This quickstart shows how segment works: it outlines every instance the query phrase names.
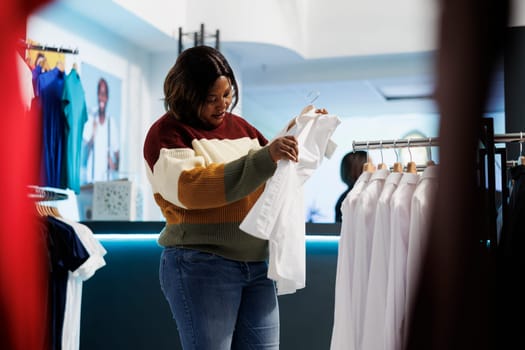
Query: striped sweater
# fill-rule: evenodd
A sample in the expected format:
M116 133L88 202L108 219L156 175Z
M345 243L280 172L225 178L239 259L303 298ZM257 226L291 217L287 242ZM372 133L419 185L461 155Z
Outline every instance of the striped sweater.
M190 248L217 254L230 259L242 261L261 261L266 259L268 255L267 241L256 238L240 230L239 225L262 192L266 180L272 176L276 167L270 156L268 147L264 147L268 142L261 133L239 116L228 113L221 125L214 129L199 128L183 123L169 114L165 114L152 125L147 134L144 145L144 153L147 175L152 188L155 200L166 219L166 225L159 237L158 243L165 247L176 246Z

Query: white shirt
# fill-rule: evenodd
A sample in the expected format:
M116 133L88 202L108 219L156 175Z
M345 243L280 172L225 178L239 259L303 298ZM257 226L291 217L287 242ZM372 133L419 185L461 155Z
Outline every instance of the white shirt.
M321 163L329 145L329 140L336 128L340 123L340 119L334 115L315 114L312 109L296 118L296 124L287 132L297 138L299 149L299 159L297 163L290 161L279 161L275 173L266 183L265 189L255 204L240 225L240 229L256 237L269 240L269 264L268 277L276 281L278 295L294 293L298 289L305 287L305 218L303 200L303 184Z
M416 292L417 284L419 277L419 273L426 247L428 235L429 222L431 218L431 212L435 197L438 185L438 166L429 166L424 171L415 190L412 198L410 220L407 260L407 268L406 283L407 281L406 297L405 324L409 324L409 318L412 302ZM404 328L404 338L406 338L407 327Z
M389 169L381 169L374 172L371 176L366 187L361 193L358 199L353 218L354 223L354 247L353 270L351 287L352 291L351 299L353 314L354 337L356 349L361 349L361 343L363 331L364 317L366 305L367 287L368 282L371 250L375 219L377 201L382 191L385 180L389 173Z
M360 194L367 185L372 173L370 172L363 172L359 177L351 190L343 201L341 208L342 215L341 230L338 251L337 267L335 289L334 314L334 319L330 350L353 350L355 346L353 334L352 312L351 308L352 280L352 274L354 251L354 229L353 225L355 221L354 211Z
M386 180L379 198L377 202L371 253L370 269L367 292L362 345L362 349L371 350L384 350L385 332L384 328L385 322L386 300L390 243L390 200L393 193L397 188L399 182L403 174L399 172L395 173L390 173Z
M403 327L405 308L406 280L406 266L411 206L412 196L419 179L419 174L404 173L395 192L393 193L390 201L391 213L391 231L388 278L385 321L385 349L397 350L401 350L403 345L402 338L404 333Z
M72 227L86 250L89 254L89 258L73 272L69 271L67 284L65 309L61 343L62 345L62 350L78 350L80 342L81 307L83 282L92 277L96 271L106 265L104 257L107 252L100 242L96 239L91 230L83 224L66 219L60 219L64 222Z

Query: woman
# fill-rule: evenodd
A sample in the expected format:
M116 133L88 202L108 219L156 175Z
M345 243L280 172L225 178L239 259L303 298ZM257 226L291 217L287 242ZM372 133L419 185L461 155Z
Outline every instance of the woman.
M368 157L367 152L363 151L353 151L348 153L342 158L340 166L340 176L342 181L347 185L347 189L340 195L336 203L335 210L335 222L342 222L342 216L341 207L344 200L348 194L352 189L355 183L363 170L363 166L367 161Z
M152 125L146 137L144 148L148 177L157 203L166 219L166 225L157 241L163 248L160 265L160 284L177 324L183 349L279 349L279 314L274 282L267 278L268 242L249 235L239 229L239 225L262 192L264 184L273 174L279 159L298 161L298 147L296 139L290 136L280 137L269 143L259 131L242 118L231 113L237 102L238 87L232 69L221 53L211 47L199 46L183 51L166 76L164 86L166 113Z

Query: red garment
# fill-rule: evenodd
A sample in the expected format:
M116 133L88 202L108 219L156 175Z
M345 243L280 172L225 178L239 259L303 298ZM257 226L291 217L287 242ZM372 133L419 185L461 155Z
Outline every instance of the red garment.
M37 119L25 114L19 92L16 59L20 39L24 39L26 21L32 11L50 0L1 0L0 5L0 66L2 81L0 85L0 94L2 110L2 124L0 132L0 250L0 349L12 350L47 349L45 342L48 323L46 319L47 269L42 241L41 232L37 227L35 206L28 198L27 185L36 183L38 158L37 141L39 126Z

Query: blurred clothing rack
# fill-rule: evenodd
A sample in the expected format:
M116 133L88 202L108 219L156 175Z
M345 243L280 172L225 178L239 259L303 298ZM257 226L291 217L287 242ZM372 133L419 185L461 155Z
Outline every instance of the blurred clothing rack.
M30 185L28 187L28 194L29 198L34 199L38 201L50 201L63 200L68 199L68 195L64 193L55 192L50 189L45 189L38 186Z
M439 146L439 141L438 137L429 137L427 138L395 139L385 140L359 141L353 141L353 147L354 151L376 149L418 147L430 147ZM515 133L494 134L494 143L512 143L525 142L525 132L519 132Z
M525 132L516 132L518 133L514 133L498 134L494 135L494 142L497 143L506 143L521 142L525 142Z
M362 150L394 148L421 147L429 147L438 146L438 141L439 141L437 137L430 137L426 138L419 138L403 139L385 140L363 141L353 141L353 151Z
M79 53L78 49L74 49L61 47L47 46L49 45L33 44L27 43L23 40L20 40L20 45L27 50L37 50L44 51L61 53L70 54L77 54Z

